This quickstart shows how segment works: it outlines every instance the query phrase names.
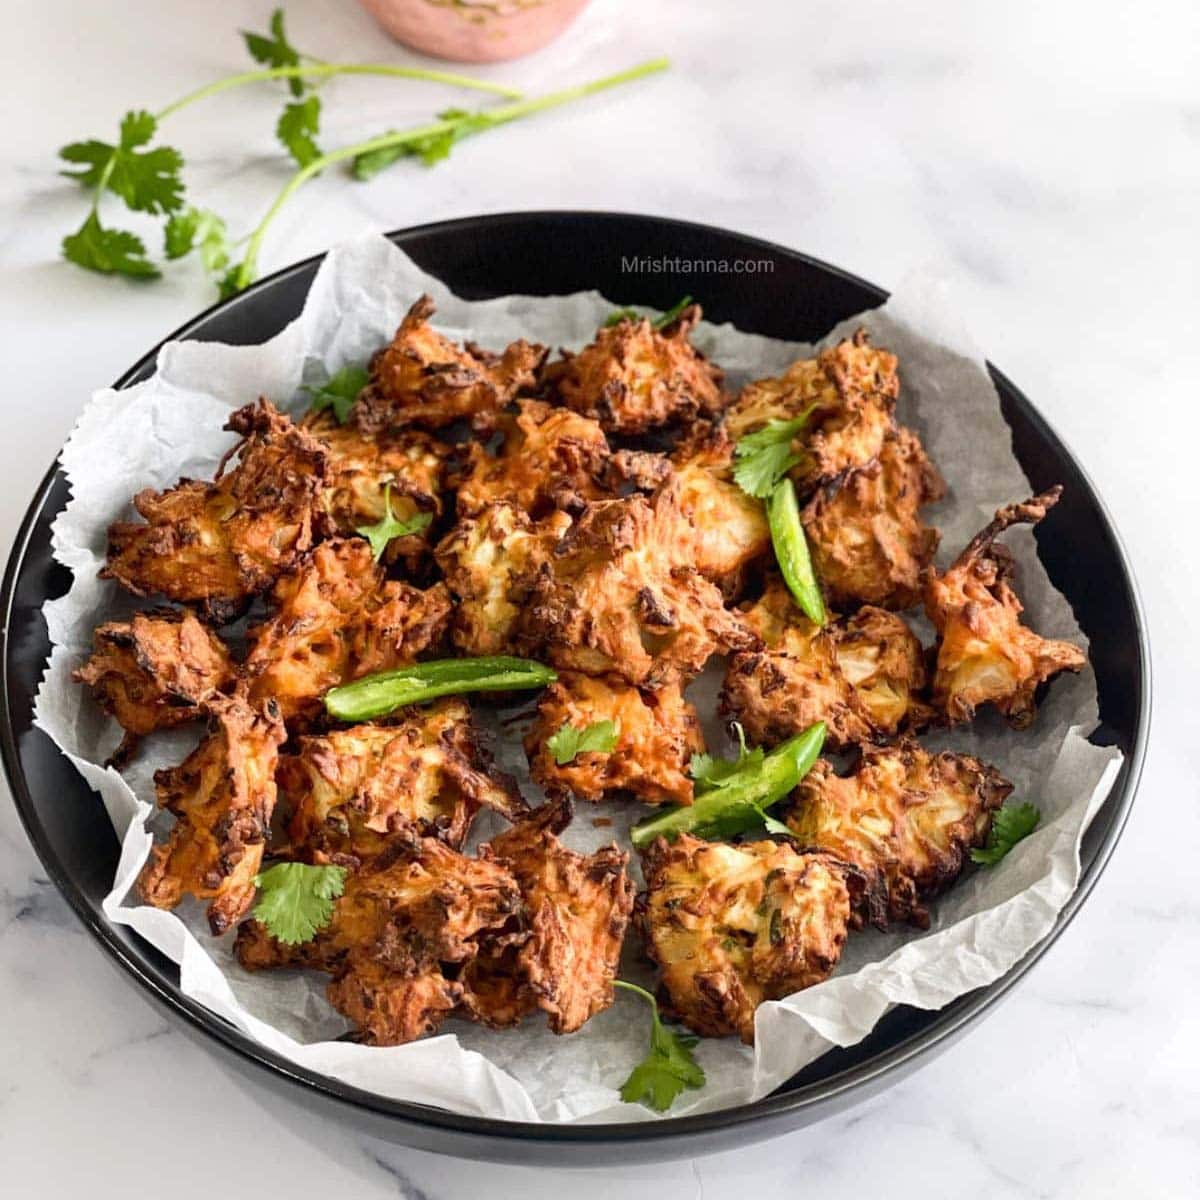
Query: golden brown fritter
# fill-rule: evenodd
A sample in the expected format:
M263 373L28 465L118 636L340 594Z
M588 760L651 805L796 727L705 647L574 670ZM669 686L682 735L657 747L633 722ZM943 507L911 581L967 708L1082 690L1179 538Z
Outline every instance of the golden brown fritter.
M100 575L113 579L138 596L160 594L173 600L198 604L208 619L220 624L235 618L252 598L268 589L312 544L327 457L322 445L264 399L234 412L225 428L242 435L237 466L225 472L226 455L212 483L183 479L175 488L159 493L149 488L135 495L133 504L146 523L115 522L108 531L108 562Z
M794 792L794 806L785 820L801 844L825 851L858 867L867 882L861 904L868 919L883 929L890 918L928 928L929 914L924 901L954 882L960 874L970 848L984 845L995 809L999 808L1013 787L993 769L968 755L947 752L932 754L908 738L895 747L866 750L855 772L847 777L838 777L828 762L819 760Z
M536 1007L546 1012L553 1033L571 1033L613 1003L613 980L617 973L623 937L634 902L634 887L626 873L628 854L612 844L586 856L565 848L556 836L572 819L569 801L542 806L533 817L504 832L481 849L479 857L509 869L518 881L524 903L526 936L521 940L505 938L467 966L463 974L465 1013L492 1026L512 1024Z
M334 977L326 993L332 1005L356 1024L360 1041L381 1046L402 1044L434 1031L462 999L463 986L455 979L462 965L475 956L482 938L498 934L523 911L521 897L514 876L498 863L463 856L437 839L394 840L384 855L364 869L346 876L344 893L335 903L332 919L312 940L292 946L276 941L256 919L240 925L235 949L242 967L252 970L279 967L304 967L327 972Z
M565 408L556 408L536 400L521 400L516 415L503 414L499 422L505 438L499 454L494 456L477 443L468 445L468 461L457 486L457 510L460 517L475 514L500 501L515 504L537 520L556 509L576 512L583 502L614 495L607 482L611 452L603 431L595 421Z
M414 303L400 325L391 343L372 358L369 382L354 403L350 419L366 434L413 425L436 430L460 420L469 420L476 431L491 431L499 413L521 390L531 386L548 351L519 339L497 355L468 342L461 348L436 332L428 322L436 309L433 300L425 294Z
M459 521L435 549L435 559L455 600L451 636L454 645L471 657L513 653L516 628L541 564L545 562L572 521L565 512L555 512L537 523L515 504L500 502Z
M101 624L94 633L95 651L87 663L73 674L76 680L92 687L99 705L118 721L127 734L112 761L123 762L140 737L202 716L199 705L232 683L236 669L222 640L187 610L160 608L134 614L131 620Z
M276 796L275 770L285 730L272 704L261 710L249 707L241 697L214 696L204 703L211 720L209 736L178 766L155 773L158 803L177 817L166 844L154 847L137 883L142 900L158 908L174 908L185 893L210 902L207 913L212 934L221 935L243 916L252 902Z
M553 665L594 675L618 674L634 685L656 688L696 675L713 653L752 647L756 640L735 614L725 609L718 589L688 565L673 565L673 555L680 542L678 511L669 503L652 507L644 498L633 495L625 499L591 503L539 569L528 604L523 611L519 643L527 654L546 654Z
M340 425L329 411L305 419L301 425L325 447L329 461L320 503L336 531L349 536L361 527L379 522L386 512L385 500L390 497L391 513L403 523L425 512L436 519L443 512L441 499L448 448L416 429L368 436L352 424ZM414 568L429 549L429 528L389 542L385 558L387 562L403 561Z
M1015 565L1010 553L994 539L1008 527L1021 523L1036 524L1059 499L1061 486L997 512L993 521L970 542L944 575L928 568L924 578L925 611L940 635L932 703L951 724L969 721L980 704L993 703L1017 729L1030 725L1035 714L1035 693L1038 686L1063 670L1079 671L1087 662L1085 653L1070 643L1040 637L1019 622L1023 606L1008 583Z
M384 580L382 569L373 562L369 544L361 537L323 542L292 573L279 580L272 597L272 616L250 632L251 648L243 668L253 702L276 701L285 720L310 717L320 712L320 699L329 688L370 673L409 663L440 642L450 618L451 600L442 583L423 591L400 581Z
M526 809L514 779L496 770L472 723L467 701L447 698L425 707L405 709L387 724L364 724L318 736L300 737L295 753L281 756L277 776L281 804L287 805L290 853L310 862L329 862L356 866L381 854L397 835L436 837L455 848L460 848L480 807L493 808L515 821Z
M552 363L543 371L543 379L554 395L570 408L598 421L605 431L625 435L639 434L670 425L685 425L699 417L717 414L723 407L726 399L721 388L723 373L692 346L688 336L703 315L699 306L694 304L683 311L675 322L661 331L655 330L649 319L623 320L613 326L599 329L593 341L576 355L565 351L561 360Z
M921 572L932 562L940 537L936 529L926 525L919 516L919 508L944 496L945 485L925 454L918 437L902 427L886 439L875 462L854 470L817 490L801 514L815 570L830 603L837 609L864 603L895 609L909 608L920 600Z
M721 697L721 712L740 721L752 743L773 745L799 733L817 721L824 721L830 746L841 747L890 736L902 726L926 719L927 711L917 697L926 680L922 646L900 617L875 608L864 608L853 618L817 627L804 616L781 581L773 578L761 599L743 611L744 623L761 638L762 648L730 656Z
M688 773L691 756L704 750L704 740L695 708L685 699L678 684L670 684L655 692L640 690L615 677L599 678L566 671L540 695L537 716L524 741L532 778L550 793L570 792L582 800L597 802L616 793L627 793L646 803L691 804L694 785ZM613 721L619 731L612 752L584 752L560 766L546 742L566 724L580 730L600 721Z
M786 842L764 841L734 845L702 841L685 834L671 844L660 838L642 854L647 889L638 916L649 955L661 968L661 984L669 999L669 1013L703 1036L739 1035L744 1042L753 1044L755 1011L762 1001L782 998L827 979L840 958L852 910L851 888L860 886L851 869L825 853L800 853Z
M668 503L682 518L677 527L681 541L673 549L677 560L691 566L720 587L726 598L735 597L741 590L748 570L770 553L771 540L763 503L746 493L732 481L733 443L723 426L701 427L674 455L672 468L655 500L656 507Z
M775 420L792 420L811 410L809 421L795 441L794 449L804 457L790 474L802 493L851 469L867 465L877 457L893 427L893 411L900 391L896 356L871 346L865 330L860 329L855 335L820 353L816 359L798 360L779 377L749 383L726 413L726 426L734 440Z

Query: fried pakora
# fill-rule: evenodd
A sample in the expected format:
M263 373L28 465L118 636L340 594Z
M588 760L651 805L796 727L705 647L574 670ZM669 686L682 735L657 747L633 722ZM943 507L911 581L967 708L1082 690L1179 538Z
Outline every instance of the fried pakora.
M725 609L719 590L690 566L672 565L679 518L669 507L654 507L639 495L590 504L540 567L522 617L519 642L529 654L546 653L554 666L595 675L617 674L635 685L654 689L696 675L715 652L751 648L757 641L735 614Z
M577 511L585 501L611 497L614 493L608 483L610 450L603 431L596 422L567 408L556 408L537 400L521 400L516 415L503 414L499 421L505 439L498 455L492 455L476 442L468 446L468 459L457 486L457 511L460 516L476 514L499 501L515 504L536 520L555 510Z
M473 656L513 653L518 623L537 576L537 572L572 522L566 512L555 512L537 523L513 503L499 502L459 521L435 549L435 558L444 575L445 583L455 600L450 638L457 648Z
M390 344L374 356L370 366L370 381L356 399L349 418L366 434L411 426L437 430L460 420L469 420L475 431L491 431L499 414L522 390L531 387L547 353L546 349L519 339L498 355L467 341L461 348L436 332L428 322L436 310L432 298L424 294L409 309Z
M450 618L451 600L443 583L424 590L385 578L364 538L325 541L277 583L272 596L272 616L250 632L251 647L243 668L253 702L276 701L285 720L312 716L320 711L320 699L326 690L369 673L407 664L440 642Z
M303 966L333 975L326 994L334 1008L355 1023L360 1041L377 1046L399 1045L436 1030L462 1000L464 987L456 978L488 934L498 935L524 911L520 891L511 873L499 863L464 856L435 838L395 839L381 857L362 870L348 874L329 923L309 941L293 945L278 942L259 921L251 919L239 927L235 949L241 965L249 970Z
M88 662L73 674L77 681L91 686L99 705L120 723L126 734L112 761L118 764L126 759L142 736L189 721L202 715L200 706L216 693L231 686L236 671L225 644L189 610L162 608L134 614L130 620L101 624L94 632L95 650Z
M851 469L865 466L877 458L893 428L893 413L899 393L898 363L894 354L872 347L863 329L816 357L795 362L780 377L764 379L747 385L725 414L726 427L735 440L773 420L792 421L808 413L808 421L793 443L802 460L790 473L802 493Z
M617 972L623 938L635 898L635 888L626 873L628 854L612 844L586 856L565 848L556 836L571 820L571 806L566 800L544 806L531 818L502 833L480 850L481 859L505 866L518 881L525 908L525 937L502 938L497 946L480 953L463 971L465 1014L494 1026L511 1025L536 1008L546 1012L553 1033L570 1034L613 1003L613 981Z
M281 804L287 806L290 853L306 860L356 866L381 854L397 834L436 837L460 849L481 806L492 808L514 821L527 810L514 780L496 769L482 744L465 699L440 700L429 707L406 709L386 725L368 724L299 739L295 753L281 756L276 776Z
M651 430L686 424L700 417L716 415L724 406L723 373L691 345L690 333L703 316L699 305L690 305L664 330L655 330L649 319L623 320L598 330L593 342L577 353L564 352L562 358L548 365L541 376L553 395L568 407L599 422L606 432L624 435L641 434Z
M941 535L922 521L919 508L943 497L946 487L925 454L917 436L903 427L885 439L877 459L818 488L801 514L816 573L831 604L837 609L863 603L894 609L907 609L920 600L921 572L932 562Z
M922 646L900 617L880 609L864 608L855 617L818 627L806 618L780 580L772 579L760 600L743 610L744 623L760 638L762 648L733 654L728 660L721 698L721 712L739 721L752 742L773 745L799 733L818 720L825 723L829 745L839 748L892 735L903 725L925 718L926 710L917 697L926 681Z
M301 425L326 448L328 459L325 485L321 494L321 505L336 531L346 536L365 526L376 524L385 516L389 503L392 515L403 524L425 513L436 519L443 512L442 498L447 448L422 431L410 430L368 436L352 424L340 425L329 411L305 419ZM392 540L387 546L386 561L402 561L414 569L430 548L427 528Z
M867 749L856 770L847 777L838 777L829 763L820 759L797 788L786 822L802 845L826 851L860 869L866 882L859 914L884 929L890 919L928 928L929 914L924 902L958 879L970 849L985 843L993 814L1013 788L993 769L970 755L947 752L932 754L908 738L895 747Z
M166 844L154 847L137 883L143 901L158 908L174 908L185 893L210 902L206 913L213 935L223 934L245 914L253 899L276 798L275 770L285 730L272 703L261 710L252 708L240 697L212 696L204 704L211 723L209 734L180 765L154 774L158 803L177 817Z
M317 440L264 399L233 412L225 428L242 436L236 467L226 472L227 454L212 483L183 479L176 487L160 493L148 488L134 496L134 506L146 523L116 521L109 528L107 563L101 572L138 596L161 595L176 601L198 604L208 620L222 624L238 616L252 598L266 590L312 546L328 454Z
M734 1034L753 1044L755 1012L761 1002L781 998L827 979L840 958L860 882L854 870L825 853L801 853L786 842L764 841L734 845L702 841L684 833L672 844L657 839L642 856L647 889L638 916L649 955L661 968L661 982L669 1001L668 1011L701 1036L721 1037Z
M669 684L655 692L642 690L616 678L596 678L566 670L540 696L536 718L526 736L525 747L533 780L552 794L567 791L581 799L596 802L618 793L627 793L646 803L691 804L694 785L688 773L691 756L704 750L704 740L695 708L685 699L678 684ZM569 762L559 764L546 741L566 725L581 730L601 721L612 721L617 731L615 743L609 752L582 752Z
M933 704L951 725L970 720L979 706L991 702L1017 729L1028 726L1035 716L1035 694L1038 686L1062 671L1079 672L1087 662L1084 652L1070 643L1042 638L1020 623L1023 606L1009 584L1015 565L1009 550L994 541L1004 530L1019 523L1037 524L1060 498L1061 486L1025 501L998 510L993 521L977 534L944 574L929 567L924 576L924 609L940 635L933 688Z

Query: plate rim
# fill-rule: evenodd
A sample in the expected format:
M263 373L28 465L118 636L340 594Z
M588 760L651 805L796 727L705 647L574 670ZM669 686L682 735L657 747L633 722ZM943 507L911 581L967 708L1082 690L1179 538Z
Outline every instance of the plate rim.
M1151 722L1153 694L1149 631L1143 599L1127 550L1104 499L1078 457L1031 400L988 360L991 374L1023 401L1040 431L1060 444L1083 478L1115 548L1118 565L1131 598L1143 694L1131 751L1103 806L1116 805L1112 821L1070 897L1044 938L995 982L951 1002L931 1023L868 1060L834 1077L745 1104L711 1112L628 1123L534 1123L463 1114L414 1102L387 1098L299 1066L263 1046L157 978L128 955L109 923L101 918L53 853L39 822L21 762L9 706L9 632L12 607L29 544L61 469L58 456L41 481L18 526L0 590L0 753L15 809L41 864L80 921L112 959L156 1001L176 1017L257 1068L351 1109L365 1109L377 1116L456 1134L553 1146L631 1146L720 1132L776 1118L761 1136L772 1136L780 1118L829 1102L854 1103L856 1091L865 1100L875 1082L934 1055L994 1009L1051 947L1077 914L1107 866L1128 821L1143 772ZM787 246L720 226L645 213L566 209L562 210L518 210L433 221L383 233L394 244L424 234L534 221L654 222L664 227L733 238L748 246L808 264L862 288L884 302L889 293L858 275ZM167 343L185 337L219 310L230 309L286 278L317 266L329 252L323 251L279 268L237 295L209 306L173 330L116 379L115 390L129 386Z

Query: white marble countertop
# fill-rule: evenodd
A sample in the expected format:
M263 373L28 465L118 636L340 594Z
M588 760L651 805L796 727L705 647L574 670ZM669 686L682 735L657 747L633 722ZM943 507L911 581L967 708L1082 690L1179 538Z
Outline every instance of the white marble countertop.
M361 188L331 177L313 183L275 225L262 258L267 271L355 233L486 211L553 206L639 210L698 219L778 240L891 286L910 268L933 264L950 278L964 316L991 357L1025 388L1081 458L1112 509L1139 573L1157 649L1156 725L1140 797L1122 844L1090 901L1054 949L995 1015L911 1079L840 1118L744 1152L668 1166L571 1175L453 1161L358 1137L232 1076L112 970L53 890L8 805L0 804L0 1152L8 1195L116 1197L147 1186L174 1200L263 1195L292 1196L418 1197L651 1195L656 1198L884 1194L890 1197L1184 1197L1200 1189L1200 1033L1194 1018L1200 935L1195 883L1200 837L1200 707L1196 701L1200 559L1194 543L1200 290L1200 9L1185 0L1021 0L936 6L914 0L805 1L602 0L550 51L490 72L532 92L579 81L666 51L675 70L647 84L478 139L433 171L402 167ZM80 136L107 136L124 108L157 105L244 62L235 27L263 27L270 4L41 0L10 7L1 54L8 120L0 153L0 318L4 332L6 436L0 440L0 519L6 541L87 396L212 298L197 269L183 268L151 287L86 275L57 259L58 240L82 217L79 193L56 175L55 148ZM188 150L191 192L246 225L286 178L270 134L279 97L246 89L181 115L173 134ZM459 97L428 86L339 80L329 88L329 143L417 119ZM295 0L288 15L295 40L328 58L408 61L349 0Z

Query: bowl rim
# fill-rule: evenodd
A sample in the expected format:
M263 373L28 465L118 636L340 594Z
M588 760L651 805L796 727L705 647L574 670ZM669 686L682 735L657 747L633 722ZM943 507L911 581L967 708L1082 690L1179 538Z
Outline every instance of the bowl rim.
M865 1100L873 1082L932 1056L995 1007L1036 964L1074 918L1105 869L1128 820L1144 767L1153 699L1151 655L1145 608L1127 551L1104 500L1075 454L1023 392L988 361L993 378L1023 402L1040 436L1058 442L1082 476L1115 548L1117 564L1131 599L1142 682L1142 697L1132 746L1121 774L1102 807L1115 805L1110 824L1050 931L1029 953L992 984L952 1001L936 1018L887 1049L837 1075L741 1105L704 1113L627 1123L546 1123L514 1121L464 1114L414 1102L387 1098L299 1066L256 1042L131 958L110 924L97 912L55 855L36 812L22 763L8 702L10 619L26 552L61 469L57 458L41 481L19 525L0 588L0 753L14 804L39 860L78 918L107 954L156 1001L195 1030L224 1044L224 1048L255 1067L345 1107L450 1133L508 1142L553 1145L632 1146L672 1139L686 1139L800 1112L811 1106L853 1103L855 1091ZM650 214L576 209L511 211L423 223L383 234L397 246L419 235L535 221L654 222L668 229L735 238L749 248L796 260L852 283L884 302L889 293L853 273L777 243L718 226ZM231 309L283 280L318 266L327 250L278 269L236 295L213 304L169 333L113 383L115 390L130 386L169 341L184 339L218 310Z

